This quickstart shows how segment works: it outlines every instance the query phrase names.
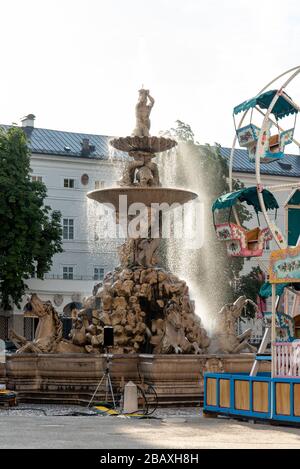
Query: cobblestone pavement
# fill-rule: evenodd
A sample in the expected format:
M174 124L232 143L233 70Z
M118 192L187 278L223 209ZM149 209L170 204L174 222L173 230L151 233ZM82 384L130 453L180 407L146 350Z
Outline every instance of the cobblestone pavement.
M15 408L0 410L0 448L89 448L104 449L117 448L122 449L140 448L144 449L155 448L159 449L178 448L182 449L209 448L300 448L300 429L249 423L222 418L214 419L204 419L199 408L177 408L160 409L155 412L155 419L134 419L123 416L118 417L95 415L95 410L77 406L42 405L22 404Z

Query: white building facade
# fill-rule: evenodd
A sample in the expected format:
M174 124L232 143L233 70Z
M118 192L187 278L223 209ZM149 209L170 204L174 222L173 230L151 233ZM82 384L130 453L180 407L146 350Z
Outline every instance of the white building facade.
M32 278L26 281L28 288L28 293L35 292L44 300L50 300L59 313L63 313L64 309L72 302L81 303L84 297L91 295L94 285L100 282L106 273L114 269L117 264L118 239L107 244L96 238L96 230L101 224L101 212L96 202L87 198L87 193L92 190L112 186L119 179L118 170L109 153L108 137L65 132L34 128L34 116L30 115L23 122L23 128L28 138L31 151L31 169L32 179L41 181L47 186L47 197L44 203L53 209L61 212L62 218L63 252L55 255L51 269L45 276L43 280ZM13 316L8 314L0 313L0 338L7 339L9 330L12 326L18 333L30 337L33 332L33 322L29 319L24 321L22 310L15 310ZM118 152L114 156L118 158Z

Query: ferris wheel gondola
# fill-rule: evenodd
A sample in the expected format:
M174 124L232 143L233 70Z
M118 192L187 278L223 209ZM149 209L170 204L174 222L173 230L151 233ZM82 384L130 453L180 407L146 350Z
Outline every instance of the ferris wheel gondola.
M262 150L258 156L262 162L267 163L284 157L285 146L293 142L294 131L296 124L298 110L291 104L291 100L287 94L282 91L272 110L273 115L275 120L269 119L267 128L263 131L261 139L262 141ZM233 115L235 124L235 116L243 111L251 110L250 124L236 129L237 138L241 147L247 147L249 158L251 162L255 161L257 150L257 146L261 129L252 123L253 115L253 109L268 109L278 90L272 90L263 93L253 98L242 103L234 108ZM279 119L283 119L291 114L295 115L293 127L284 131L279 125ZM275 126L275 133L270 133Z
M237 191L225 194L219 197L214 203L212 207L214 225L217 237L221 241L225 242L228 256L233 257L261 257L266 243L272 239L272 236L269 228L261 229L259 226L253 229L247 229L231 220L232 211L237 203L245 203L254 209L258 217L261 210L256 188L256 186L244 188ZM277 210L279 206L277 201L271 192L264 188L263 193L264 202L267 210ZM228 218L225 222L216 223L216 211L223 211L229 209Z

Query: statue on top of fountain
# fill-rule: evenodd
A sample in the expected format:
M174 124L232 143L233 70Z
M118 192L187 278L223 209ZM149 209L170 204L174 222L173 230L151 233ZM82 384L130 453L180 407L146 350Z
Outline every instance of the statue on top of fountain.
M139 96L138 101L135 107L136 123L135 128L130 136L124 137L112 138L109 142L111 146L117 150L128 153L132 157L138 156L142 158L145 157L150 161L151 157L155 157L155 154L169 150L178 144L175 140L161 136L150 136L150 128L151 124L150 119L150 115L155 102L153 97L150 94L149 90L143 88L139 90Z
M160 185L158 168L156 163L152 162L153 155L147 148L143 150L134 148L127 152L133 159L133 161L129 161L124 169L123 176L120 182L120 186L138 186L145 187L158 186ZM149 132L151 123L149 118L154 102L154 98L150 95L149 91L142 88L139 92L139 99L135 109L136 117L136 126L131 136L141 138L147 137L151 138Z
M136 115L136 126L131 136L147 137L151 134L149 134L151 124L150 119L150 114L155 101L153 97L150 95L149 90L143 89L139 89L139 97L138 102L135 109Z

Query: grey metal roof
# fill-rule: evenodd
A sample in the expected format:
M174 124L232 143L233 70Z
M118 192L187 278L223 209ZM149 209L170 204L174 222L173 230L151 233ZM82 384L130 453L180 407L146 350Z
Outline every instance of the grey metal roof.
M124 153L111 148L108 143L112 137L100 135L72 132L31 127L22 127L27 136L31 152L41 154L66 156L71 157L82 157L92 159L108 159L110 155L117 157L123 157ZM95 150L91 152L88 157L82 154L82 144L83 139L89 139L89 144L94 146ZM2 125L0 127L7 128L10 126Z
M46 129L27 127L22 127L28 138L30 150L33 153L52 155L50 154L71 157L81 157L93 159L107 159L111 156L119 158L123 158L128 156L122 152L112 149L108 143L112 137L108 136ZM300 157L292 154L286 154L283 160L261 165L261 174L274 175L286 177L300 177ZM254 173L255 169L254 163L250 162L248 158L247 150L243 149L235 149L233 169L235 172ZM84 156L81 152L82 148L81 144L84 138L89 139L89 143L96 148L89 156ZM224 157L229 160L231 149L222 147L221 152ZM10 126L4 125L0 126L7 129Z
M300 156L295 155L291 154L286 154L281 161L274 161L270 163L261 163L261 174L269 175L273 175L287 177L300 177ZM233 164L233 168L234 172L255 173L255 164L249 160L247 150L243 149L235 149ZM221 147L221 154L229 161L231 150L230 148L225 148Z

